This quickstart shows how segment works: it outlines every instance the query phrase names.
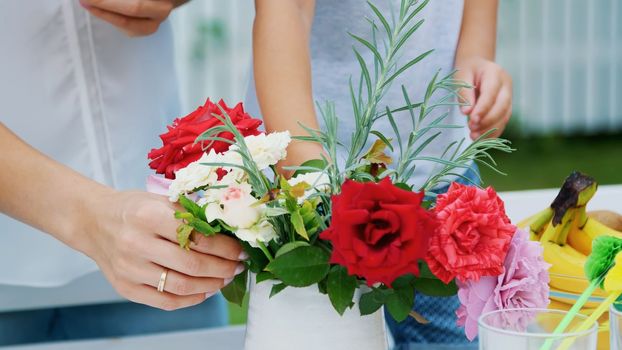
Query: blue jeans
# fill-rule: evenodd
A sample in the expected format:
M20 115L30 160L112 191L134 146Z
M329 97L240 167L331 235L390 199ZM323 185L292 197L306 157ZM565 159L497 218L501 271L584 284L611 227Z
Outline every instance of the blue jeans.
M78 306L13 312L0 313L0 346L12 345L28 343L124 336L182 330L222 326L227 324L227 310L223 297L219 294L208 299L200 305L170 312L164 311L139 304L125 302L97 305Z
M416 344L444 344L447 349L477 349L477 341L469 342L466 337L463 330L456 325L456 316L455 312L460 304L457 296L447 297L433 297L420 294L416 294L414 309L426 318L430 323L424 325L409 317L402 322L398 323L386 312L387 322L395 341L395 350L420 349L426 349ZM479 171L477 165L473 164L469 170L465 173L465 177L477 184L479 183L478 176ZM433 192L442 193L446 192L449 186L447 185ZM459 178L456 182L471 185L466 180Z

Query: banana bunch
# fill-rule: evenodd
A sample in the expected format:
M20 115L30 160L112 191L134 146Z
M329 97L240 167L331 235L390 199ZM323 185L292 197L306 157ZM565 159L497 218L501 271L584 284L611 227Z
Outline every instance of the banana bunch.
M565 181L551 205L540 212L520 222L517 226L523 228L529 228L531 239L540 241L544 249L544 259L552 265L550 269L550 285L553 291L572 294L581 294L589 284L584 275L583 267L587 258L591 251L592 240L601 235L610 235L622 238L622 233L614 228L606 225L602 222L613 223L618 219L622 220L617 213L602 211L591 214L586 212L586 206L597 190L597 183L592 177L574 171ZM599 290L595 295L604 297L605 293Z

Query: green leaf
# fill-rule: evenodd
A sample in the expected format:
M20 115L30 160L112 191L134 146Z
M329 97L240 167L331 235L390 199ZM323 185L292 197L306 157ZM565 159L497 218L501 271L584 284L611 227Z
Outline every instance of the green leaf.
M322 294L327 294L327 278L326 278L317 283L318 286L318 291Z
M174 215L174 216L176 219L185 220L190 220L194 219L194 218L193 214L189 212L177 211L176 211Z
M406 299L402 293L397 293L395 292L390 294L388 298L387 297L386 307L390 315L398 322L405 320L408 316L412 308L414 295L409 296L410 302Z
M195 230L201 233L206 236L210 236L216 234L220 231L220 228L218 224L216 227L214 227L210 225L206 222L200 219L196 218L195 218L191 220L188 220L188 224L192 226Z
M283 290L287 287L287 285L283 283L279 283L272 286L271 291L269 297L270 298L277 294Z
M412 191L412 186L407 184L408 183L398 182L400 183L395 183L394 185L399 188L408 191Z
M375 312L383 306L386 303L390 290L377 288L369 292L362 295L359 302L359 308L361 315L367 315L371 314Z
M415 277L412 275L406 275L398 278L392 283L392 292L388 297L386 303L387 310L396 321L400 322L407 318L413 306L414 302L415 290L414 285Z
M276 258L266 266L266 270L270 271L279 279L288 285L296 287L305 287L316 283L320 281L327 275L329 268L329 253L319 247L311 246L304 247L299 247Z
M179 197L179 202L188 212L192 213L194 217L199 218L204 221L207 221L204 209L193 201L189 199L186 196L182 195L180 196Z
M414 284L415 289L423 294L430 296L444 297L456 295L458 290L456 283L452 280L448 285L438 279L430 270L426 263L422 263L420 266L420 275L415 279Z
M354 47L353 50L361 68L362 76L366 86L367 90L368 98L371 98L372 94L372 87L371 78L369 72L369 71L364 60L358 51Z
M405 71L426 57L434 50L429 50L420 55L414 59L410 61L400 68L384 82L383 87L387 86L390 82L400 75Z
M369 1L367 1L368 4L372 10L381 22L386 32L388 38L391 40L392 37L392 33L391 28L387 20L373 3Z
M274 217L284 215L289 213L288 211L282 208L271 207L267 207L265 211L265 215L269 217Z
M301 164L300 167L303 167L307 169L300 169L295 171L293 175L293 177L297 176L298 175L307 173L312 172L318 172L324 170L326 167L326 163L324 160L320 159L311 159ZM309 168L313 168L318 170L312 170Z
M269 262L267 258L263 252L259 248L255 248L251 246L246 242L240 242L244 250L249 256L250 265L249 270L255 273L259 273L263 271Z
M373 54L380 65L382 69L384 69L384 65L383 60L381 55L375 46L366 40L358 36L351 33L348 33L350 36L360 43L367 47Z
M271 273L267 271L262 271L256 274L256 283L259 283L268 280L272 280L274 279L274 275Z
M304 246L309 246L309 243L302 241L296 241L294 242L286 243L276 252L276 256L277 258L283 255L284 254L289 252L297 248Z
M342 316L347 308L351 307L353 303L352 301L357 285L357 277L349 275L346 268L339 265L337 265L332 267L327 277L327 291L331 302L336 311Z
M297 233L302 237L308 241L309 237L305 228L304 221L301 215L299 210L297 210L291 213L291 222L296 232Z
M242 305L247 288L247 284L248 270L245 271L236 276L230 284L221 289L223 296L230 302L239 306L243 306Z
M193 227L187 224L180 224L177 229L177 240L180 246L184 249L189 250L190 241L190 237L192 233L193 229Z

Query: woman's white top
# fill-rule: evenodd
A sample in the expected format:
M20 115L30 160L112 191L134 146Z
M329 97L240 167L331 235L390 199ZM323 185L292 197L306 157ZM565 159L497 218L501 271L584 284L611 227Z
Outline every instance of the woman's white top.
M172 33L168 23L164 23L156 34L145 38L129 38L112 26L89 15L76 0L49 0L43 1L1 0L0 5L0 121L32 146L56 160L97 181L121 189L144 189L145 179L149 172L146 153L159 142L157 135L166 130L165 124L180 113L173 57ZM96 264L85 256L64 245L47 234L0 214L0 284L39 286L58 286L97 269Z

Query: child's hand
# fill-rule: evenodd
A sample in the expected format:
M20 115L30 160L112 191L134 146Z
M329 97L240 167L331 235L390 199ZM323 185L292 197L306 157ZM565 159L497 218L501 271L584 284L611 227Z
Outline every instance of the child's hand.
M456 79L460 80L472 85L473 89L462 89L459 94L468 105L461 108L462 112L470 117L469 122L470 135L473 140L492 128L497 130L489 137L497 137L501 135L510 118L512 110L512 80L509 74L499 65L491 61L478 57L470 57L456 62Z

